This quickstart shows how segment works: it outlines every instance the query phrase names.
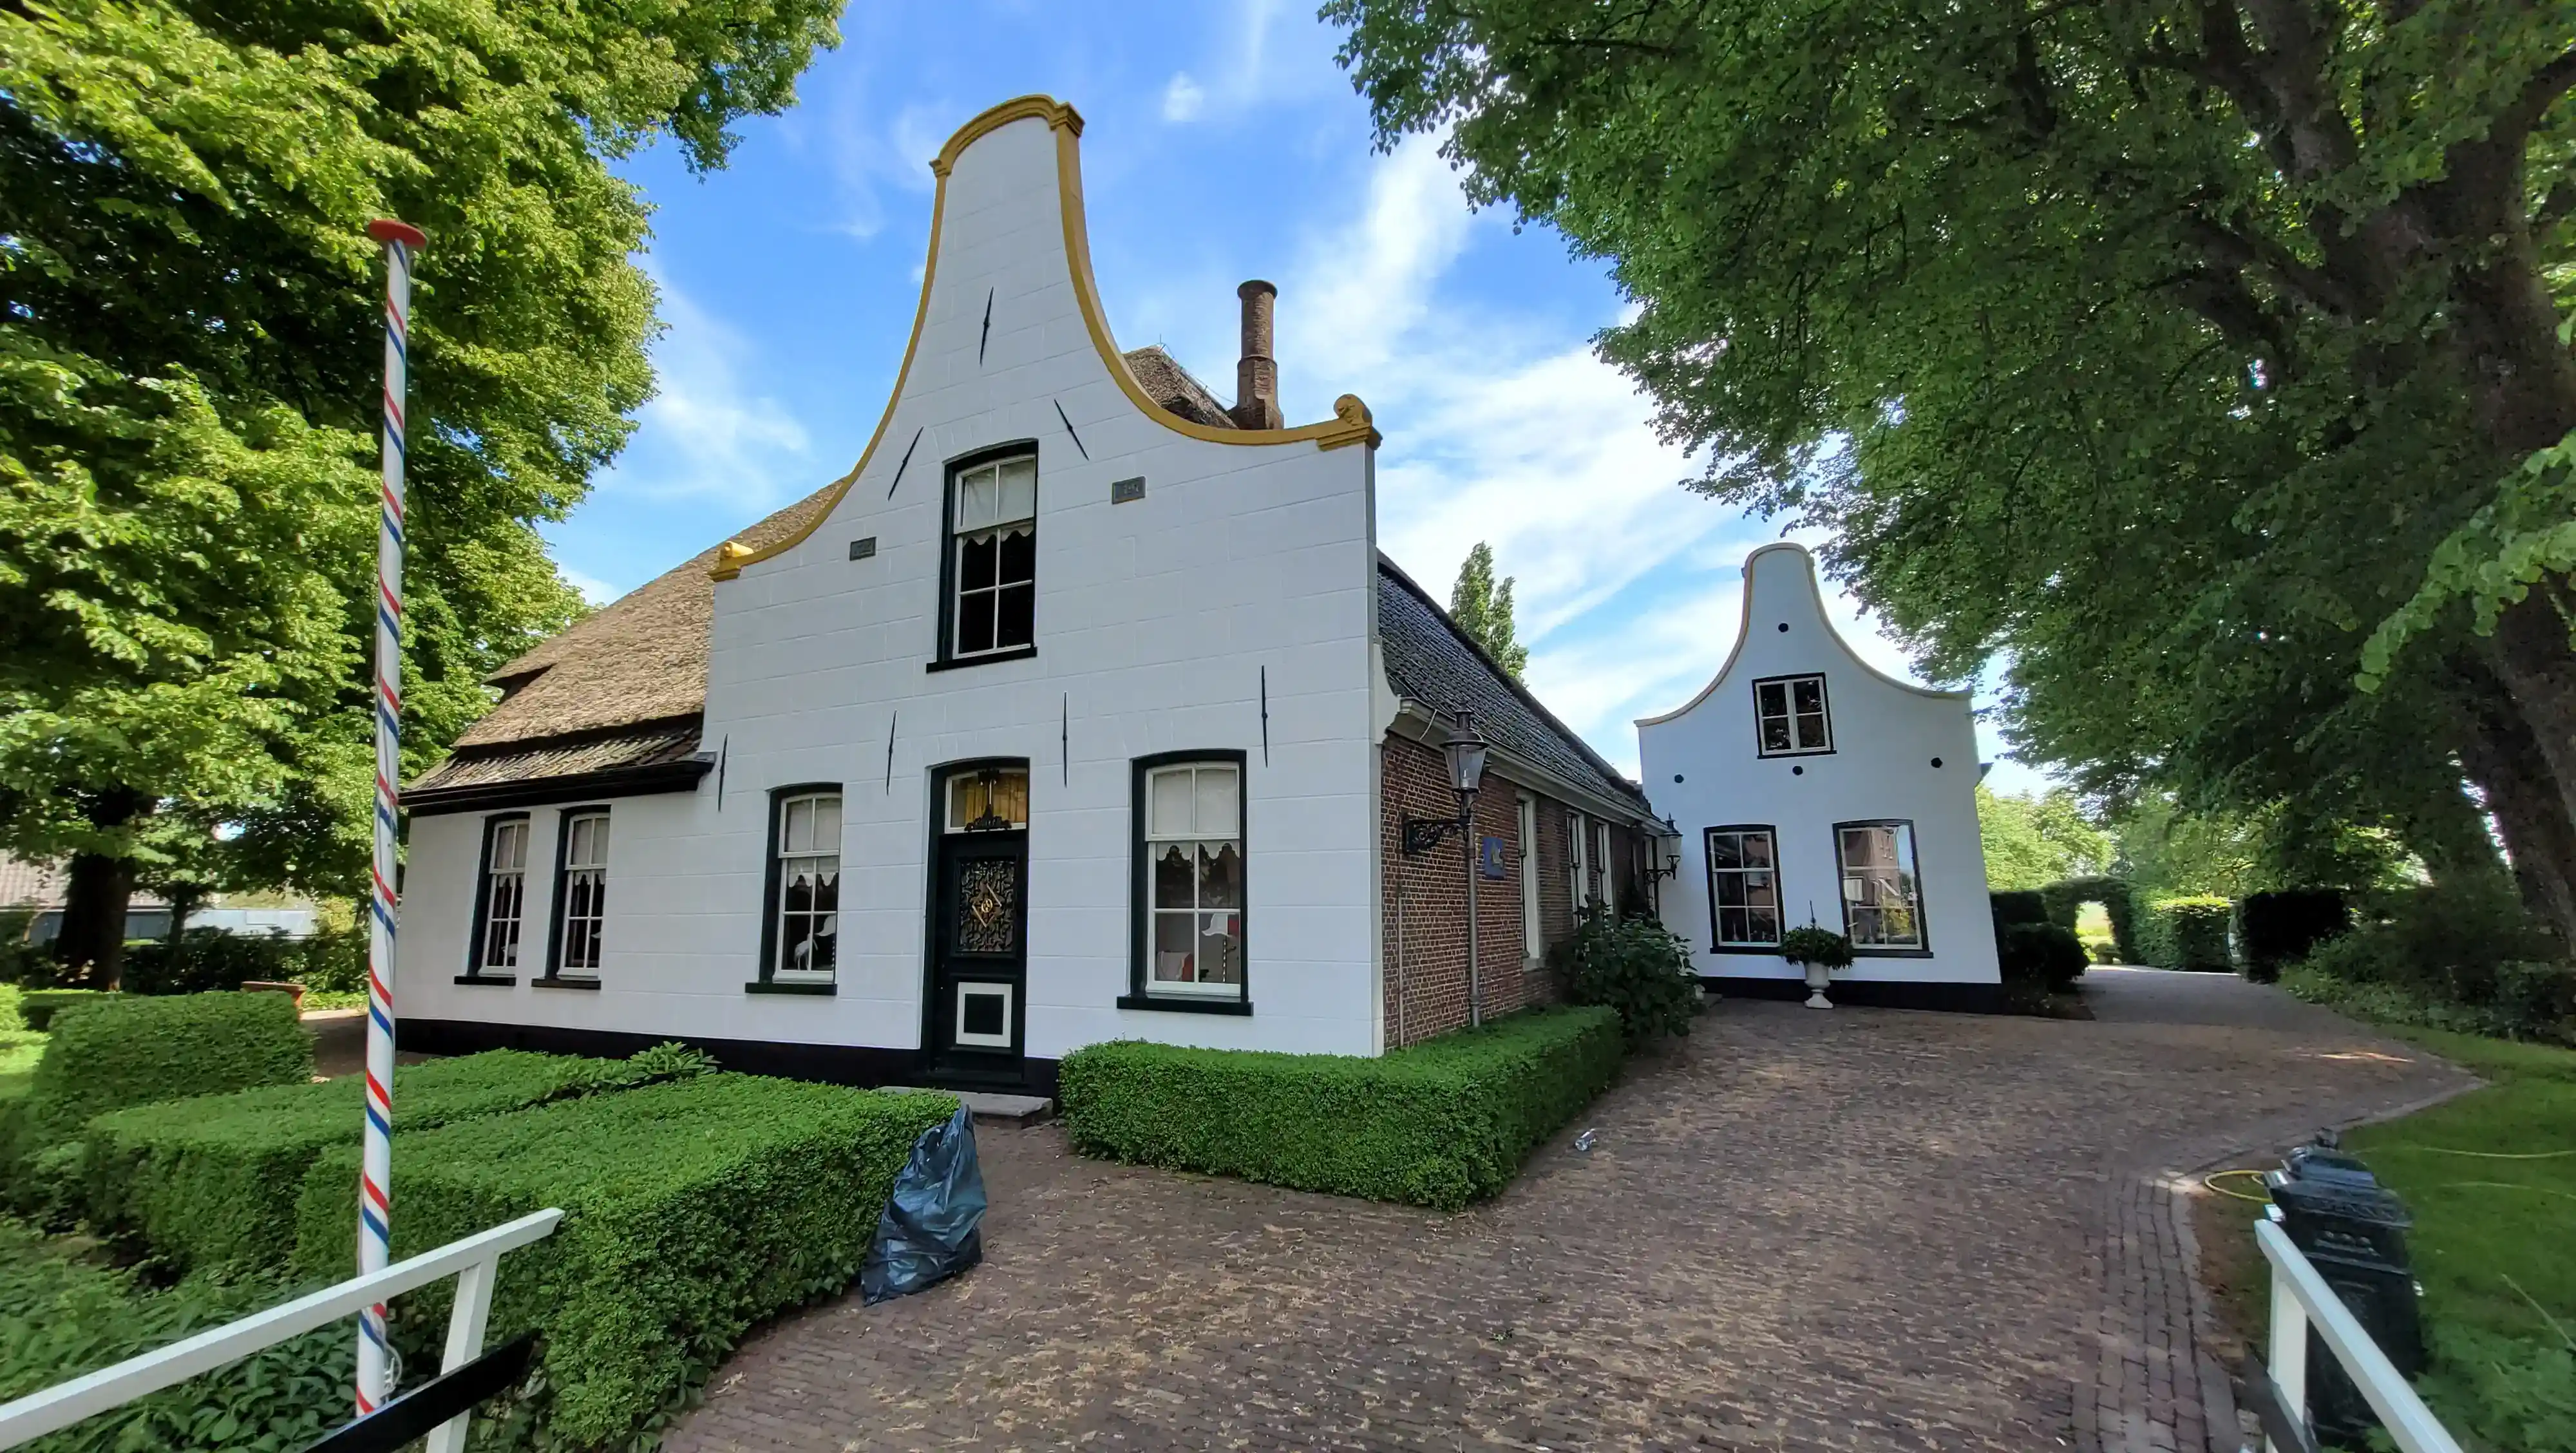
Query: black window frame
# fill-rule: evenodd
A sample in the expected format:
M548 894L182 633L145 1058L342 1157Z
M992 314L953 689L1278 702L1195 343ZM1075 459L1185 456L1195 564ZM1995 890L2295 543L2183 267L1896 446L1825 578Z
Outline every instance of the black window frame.
M1914 819L1888 818L1845 820L1832 825L1837 900L1840 905L1844 937L1851 939L1850 903L1843 886L1847 876L1840 835L1849 828L1902 826L1913 853L1914 898L1913 907L1919 938L1915 946L1864 945L1853 940L1853 951L1856 957L1925 958L1933 956L1921 858L1921 846Z
M1820 671L1804 671L1757 678L1751 683L1755 713L1756 756L1767 759L1797 757L1815 757L1836 754L1838 741L1827 673ZM1765 748L1762 735L1761 689L1766 685L1782 684L1792 693L1787 697L1793 742L1796 736L1794 684L1808 680L1816 681L1824 720L1826 746L1820 747L1796 747L1774 750Z
M588 814L614 820L610 803L592 803L561 808L557 817L547 951L543 974L530 982L549 987L597 988L599 968L578 971L568 978L562 970L562 954L568 905L569 846L574 819ZM601 870L604 886L606 873L604 864ZM604 937L604 912L601 931Z
M1712 954L1779 955L1782 951L1779 939L1768 945L1728 943L1723 937L1716 887L1717 870L1710 850L1713 837L1720 833L1764 833L1770 840L1775 899L1775 914L1778 932L1783 938L1789 926L1786 919L1785 871L1781 862L1780 835L1775 823L1732 823L1707 826L1702 830L1703 872L1710 914Z
M533 832L530 814L523 811L489 814L483 820L477 871L473 879L475 895L464 972L455 978L458 984L513 985L519 974L486 972L482 963L489 920L491 861L493 844L500 825L511 822L526 823ZM527 873L524 859L521 867L520 958L525 962Z
M1117 1008L1244 1016L1254 1013L1251 994L1252 956L1250 949L1250 846L1248 753L1239 749L1208 748L1160 752L1132 759L1130 812L1131 910L1130 992L1116 1000ZM1231 765L1237 771L1239 840L1242 846L1242 935L1244 962L1240 993L1232 998L1152 992L1148 968L1151 950L1150 862L1148 855L1148 794L1153 771L1164 768L1194 764Z
M746 992L834 996L838 985L838 946L832 980L777 980L775 976L782 881L782 854L779 843L784 805L796 797L828 792L841 798L844 832L846 836L848 796L844 782L810 781L769 788L761 850L765 861L761 907L760 955L755 978L745 984ZM847 870L845 862L841 870L845 879Z
M1046 474L1039 439L1030 438L981 447L945 461L939 539L940 558L937 638L932 660L926 664L925 671L940 671L1030 659L1038 653L1035 637L1037 578L1032 576L1032 638L1029 645L960 657L955 650L957 595L957 551L955 527L959 476L964 472L1005 459L1027 456L1038 466L1038 487L1042 500ZM1038 515L1032 514L1030 528L1033 555L1039 538Z

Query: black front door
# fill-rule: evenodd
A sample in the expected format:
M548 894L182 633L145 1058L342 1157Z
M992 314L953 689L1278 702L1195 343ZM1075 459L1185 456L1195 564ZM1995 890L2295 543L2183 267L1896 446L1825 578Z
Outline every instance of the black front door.
M929 982L928 1037L934 1076L951 1082L1019 1085L1022 1075L1027 920L1025 894L1028 831L1023 827L998 827L985 830L945 832L939 840Z

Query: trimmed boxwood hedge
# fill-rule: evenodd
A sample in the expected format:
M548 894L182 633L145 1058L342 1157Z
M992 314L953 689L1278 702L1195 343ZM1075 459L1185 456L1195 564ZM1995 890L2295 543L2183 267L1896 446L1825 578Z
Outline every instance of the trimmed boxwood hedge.
M2139 946L2146 963L2159 968L2207 972L2227 972L2232 969L2227 936L2231 915L2231 900L2216 896L2182 896L2153 899L2138 924Z
M1624 1055L1619 1019L1598 1007L1531 1011L1375 1058L1203 1049L1130 1041L1092 1045L1064 1058L1058 1091L1071 1143L1084 1153L1138 1163L1235 1176L1288 1187L1453 1209L1492 1195L1509 1183L1527 1154L1615 1080Z
M99 991L80 989L34 989L21 991L18 1001L18 1014L24 1029L43 1033L50 1029L53 1018L63 1010L74 1005L93 1001L102 997Z
M29 1150L68 1141L91 1118L129 1106L262 1086L307 1083L314 1072L313 1046L289 995L235 992L166 997L103 995L66 1007L51 1021L51 1036L24 1103L26 1144Z
M413 1255L551 1205L567 1213L553 1236L504 1257L492 1317L492 1342L540 1330L539 1373L503 1418L537 1418L555 1443L583 1447L626 1442L674 1408L757 1320L847 1287L859 1271L896 1177L923 1131L946 1122L958 1107L951 1095L872 1092L737 1074L718 1074L615 1094L597 1095L398 1137L393 1256ZM297 1212L296 1268L313 1276L347 1276L354 1264L356 1149L326 1150L305 1177ZM452 1284L440 1284L400 1303L398 1340L407 1358L434 1357Z
M326 1083L274 1086L125 1109L93 1119L82 1132L81 1191L92 1225L138 1235L156 1251L184 1266L276 1266L292 1258L297 1197L306 1171L330 1147L359 1144L362 1122L363 1078L352 1074ZM659 1078L647 1064L497 1049L470 1056L398 1067L393 1090L397 1134L495 1115L599 1090L628 1088Z

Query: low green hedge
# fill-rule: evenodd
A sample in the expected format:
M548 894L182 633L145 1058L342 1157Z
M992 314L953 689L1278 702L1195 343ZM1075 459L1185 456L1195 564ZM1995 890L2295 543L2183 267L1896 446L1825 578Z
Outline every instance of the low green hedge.
M1216 1050L1124 1041L1087 1046L1062 1060L1059 1091L1072 1144L1084 1154L1232 1176L1291 1187L1455 1210L1507 1186L1527 1154L1615 1080L1624 1054L1617 1014L1598 1007L1531 1011L1374 1058Z
M399 1260L551 1205L567 1212L555 1235L504 1257L493 1313L493 1342L539 1329L539 1374L502 1418L536 1418L555 1442L577 1447L626 1442L673 1409L758 1319L848 1287L860 1269L895 1178L922 1132L947 1121L958 1105L949 1095L880 1093L735 1074L719 1074L616 1094L592 1096L399 1138L392 1251ZM296 1266L312 1276L346 1276L354 1264L356 1149L326 1150L306 1176L298 1206ZM434 1357L449 1292L444 1285L405 1299L398 1336L409 1358Z
M25 1029L36 1032L48 1032L54 1017L67 1007L101 998L98 991L78 989L35 989L21 991L18 1003L19 1020Z
M305 1173L324 1151L361 1141L364 1078L352 1075L324 1083L273 1086L121 1110L93 1119L82 1132L81 1196L90 1221L98 1228L133 1234L176 1263L192 1267L282 1265L292 1257L297 1200ZM628 1088L671 1076L650 1060L620 1061L497 1050L397 1068L394 1085L394 1119L407 1153L409 1132L495 1115L599 1090Z
M2148 902L2137 923L2138 947L2145 962L2159 968L2211 972L2232 971L2227 935L2233 907L2228 899L2216 896L2159 897Z
M22 1155L71 1140L89 1119L128 1106L269 1085L301 1084L312 1079L313 1045L289 996L273 993L215 993L163 998L99 994L65 1009L52 1020L50 1039L26 1097L17 1137Z

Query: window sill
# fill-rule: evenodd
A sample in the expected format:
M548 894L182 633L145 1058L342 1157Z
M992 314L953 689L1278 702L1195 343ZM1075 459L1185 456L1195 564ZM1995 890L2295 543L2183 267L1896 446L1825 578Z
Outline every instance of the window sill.
M1828 747L1814 749L1766 751L1757 751L1758 758L1764 760L1791 758L1816 757L1836 754L1836 748Z
M1120 1009L1207 1014L1247 1017L1253 1013L1253 1007L1247 999L1194 998L1171 995L1130 994L1121 996L1114 1003Z
M1783 951L1779 945L1742 945L1720 944L1707 951L1713 955L1756 956L1782 957Z
M599 980L595 978L566 977L555 975L534 977L530 982L532 987L598 991L601 986Z
M1877 947L1855 946L1853 952L1856 958L1929 958L1934 956L1932 951L1926 948Z
M959 658L945 658L926 663L925 672L936 672L1031 659L1037 655L1037 649L1033 644L1025 647Z
M836 996L837 984L826 982L801 982L766 980L756 980L745 983L745 993L758 994L821 996Z
M454 982L459 985L508 987L517 984L516 975L467 974L455 977Z

